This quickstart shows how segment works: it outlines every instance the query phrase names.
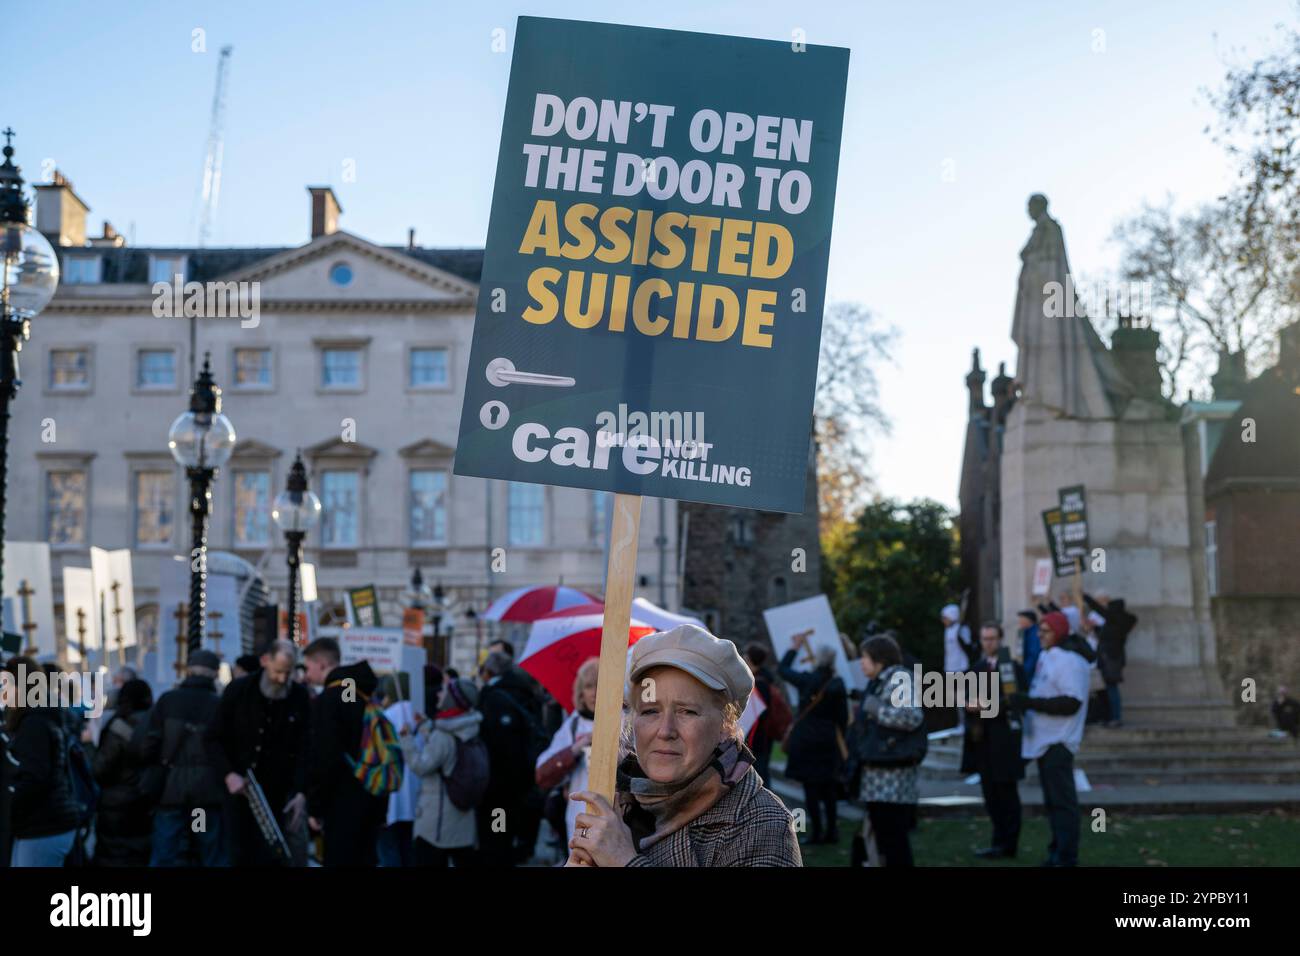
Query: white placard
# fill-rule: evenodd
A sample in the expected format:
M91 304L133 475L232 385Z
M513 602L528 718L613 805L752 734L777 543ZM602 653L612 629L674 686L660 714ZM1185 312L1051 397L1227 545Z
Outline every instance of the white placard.
M812 671L812 661L820 648L829 647L834 650L836 659L835 670L849 689L864 689L867 682L857 662L848 659L826 595L817 596L765 610L763 614L778 660L792 647L792 639L795 634L810 631L806 651L801 651L794 664L795 670ZM791 687L791 691L797 704L797 692Z
M133 590L133 577L130 550L121 549L108 552L108 563L109 583L105 598L105 633L108 648L116 655L119 648L131 648L137 644L135 621L135 602Z
M303 563L299 565L300 600L303 605L310 604L318 600L315 569L313 564Z
M188 629L187 619L182 619L179 624L175 616L178 606L188 605L190 573L188 562L179 556L161 562L160 569L159 604L159 629L158 652L154 657L155 667L154 678L161 687L170 687L181 679L175 668L178 650L176 639L178 629L184 634Z
M63 572L63 594L66 652L66 659L69 664L77 664L90 659L90 652L99 649L98 615L95 606L93 572L88 568L64 567ZM79 620L78 614L79 609L82 613Z
M403 646L402 628L369 628L349 627L340 631L339 638L342 666L367 660L376 674L400 670L403 662L401 650Z
M1036 561L1033 580L1032 591L1032 596L1044 596L1049 594L1053 569L1053 561L1049 558L1041 558Z
M56 625L54 616L49 544L44 542L5 541L3 549L3 597L12 603L13 632L23 636L21 650L26 650L29 645L35 648L38 655L53 658L57 653ZM24 623L35 624L35 629L23 630ZM30 590L25 602L19 590Z
M103 666L107 664L112 643L111 608L111 591L107 591L112 581L108 550L92 546L89 550L93 579L95 612L98 622L98 630L101 640L99 664Z

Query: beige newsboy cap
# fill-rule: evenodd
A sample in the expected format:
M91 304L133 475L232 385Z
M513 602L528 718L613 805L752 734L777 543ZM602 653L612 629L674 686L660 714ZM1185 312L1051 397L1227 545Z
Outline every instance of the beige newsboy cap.
M666 666L682 670L712 689L721 691L743 711L754 686L754 677L733 642L716 637L703 628L692 624L681 624L667 631L648 635L632 646L628 691L635 687L642 674L655 667Z

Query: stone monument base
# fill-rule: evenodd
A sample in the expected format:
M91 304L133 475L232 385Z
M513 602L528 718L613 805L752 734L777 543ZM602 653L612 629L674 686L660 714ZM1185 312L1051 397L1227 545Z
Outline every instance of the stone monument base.
M1218 704L1228 704L1215 664L1215 649L1202 568L1194 567L1190 531L1189 501L1180 428L1161 404L1134 398L1118 419L1072 419L1031 401L1019 401L1008 414L1001 460L1001 579L1004 625L1014 634L1016 611L1038 603L1030 594L1036 560L1050 557L1041 512L1058 506L1058 488L1082 484L1085 488L1092 559L1084 565L1083 590L1123 598L1139 621L1128 641L1124 688L1125 719L1137 720L1146 700L1155 708L1149 716L1160 720L1193 713L1192 703L1215 703L1204 716L1217 722ZM1052 596L1072 589L1072 578L1053 578Z

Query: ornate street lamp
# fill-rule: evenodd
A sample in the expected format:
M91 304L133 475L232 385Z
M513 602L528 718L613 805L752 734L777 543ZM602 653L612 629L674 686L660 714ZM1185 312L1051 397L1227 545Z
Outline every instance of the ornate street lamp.
M0 274L0 368L0 542L4 539L7 479L7 447L10 406L20 387L18 355L24 342L30 337L30 322L53 298L59 279L59 264L52 246L30 223L30 205L24 195L20 168L13 164L12 128L2 132L6 139L0 171L0 250L3 254L3 270Z
M308 489L308 482L305 468L299 452L289 472L286 490L276 498L272 508L272 518L284 534L287 545L287 560L289 575L287 604L289 636L295 644L299 643L296 608L298 592L298 578L303 544L306 533L320 521L321 503L318 497Z
M220 468L232 454L236 439L232 423L221 411L221 390L212 378L209 353L205 353L204 365L191 390L189 410L178 417L170 427L168 444L175 460L185 467L191 494L190 510L192 525L191 578L187 640L190 655L201 649L205 607L207 534L211 503L210 487Z

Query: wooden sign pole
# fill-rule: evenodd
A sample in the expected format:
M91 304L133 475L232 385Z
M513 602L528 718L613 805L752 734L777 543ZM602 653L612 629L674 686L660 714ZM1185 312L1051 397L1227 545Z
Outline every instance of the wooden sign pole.
M612 802L614 798L631 614L642 497L620 493L614 495L612 524L607 569L603 624L598 674L597 698L592 738L588 788ZM599 812L589 804L587 812Z
M1082 622L1085 613L1084 603L1082 595L1081 570L1082 559L1077 556L1074 560L1073 589L1073 594L1075 603L1080 615L1080 630L1083 631Z

